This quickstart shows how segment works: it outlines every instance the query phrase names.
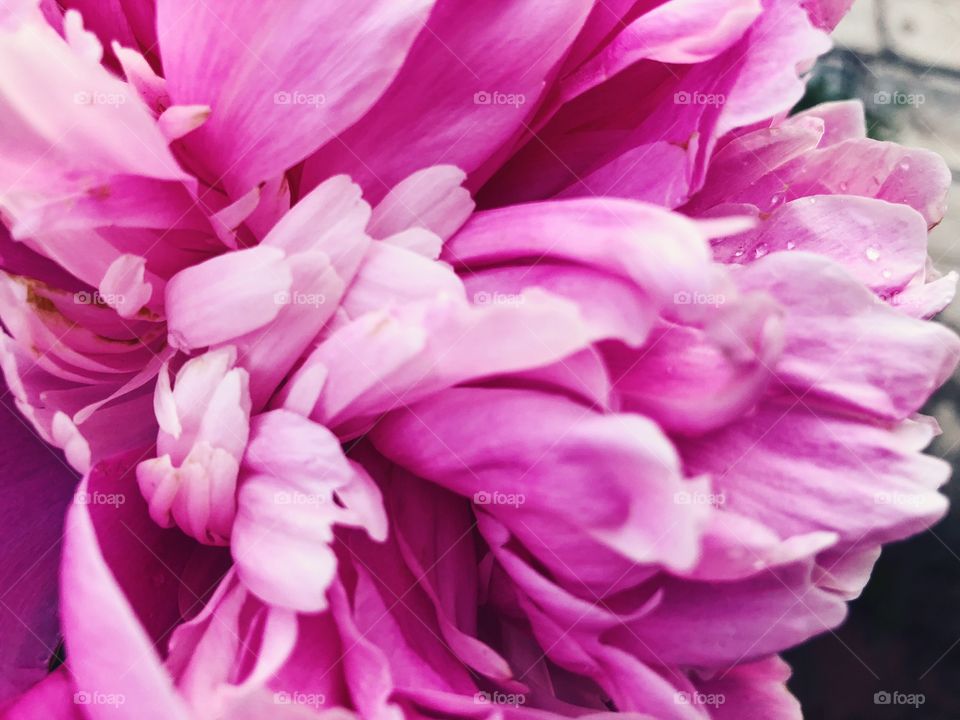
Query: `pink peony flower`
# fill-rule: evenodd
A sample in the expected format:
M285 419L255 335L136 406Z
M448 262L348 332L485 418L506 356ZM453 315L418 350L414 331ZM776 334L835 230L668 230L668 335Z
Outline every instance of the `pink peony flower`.
M846 602L862 591L882 545L921 531L943 516L948 465L921 452L938 428L917 412L960 359L960 339L929 320L953 298L957 276L940 277L927 261L926 232L942 218L950 174L937 156L866 139L861 107L841 102L789 117L809 68L850 3L843 0L722 0L610 1L357 0L351 3L137 0L108 3L17 0L0 10L0 360L14 411L5 415L8 500L3 511L0 702L7 718L537 718L618 716L672 720L801 717L778 653L842 623Z

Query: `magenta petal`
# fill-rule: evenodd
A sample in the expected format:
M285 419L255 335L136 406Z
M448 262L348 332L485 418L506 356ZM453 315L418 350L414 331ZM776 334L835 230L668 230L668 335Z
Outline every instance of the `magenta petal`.
M599 54L592 58L561 84L564 99L575 97L641 59L666 63L691 64L711 59L735 43L758 17L763 9L757 0L675 0L662 4L637 18L632 24L622 30Z
M559 4L542 0L518 0L493 11L468 0L442 0L430 16L424 31L419 35L395 81L369 113L334 142L323 148L307 162L305 174L308 188L337 171L353 176L376 203L387 191L415 171L440 163L453 164L470 174L513 137L521 133L544 88L544 82L571 43L593 3L586 0L573 0ZM494 94L503 95L507 104L494 103Z
M364 0L347 8L328 6L287 6L269 9L257 3L214 0L201 5L179 0L158 0L157 29L170 95L178 105L209 105L213 110L207 123L187 139L185 145L202 160L212 179L222 178L236 197L255 185L281 174L361 117L386 88L398 70L433 4L432 0ZM364 42L358 45L346 28L356 24L364 28ZM197 40L207 48L203 58L195 52ZM271 39L281 36L286 39L282 44Z
M604 356L613 376L616 392L622 399L624 409L646 414L671 431L687 434L697 434L718 428L753 408L768 388L784 345L784 331L777 306L761 296L753 296L748 299L721 305L705 330L661 321L652 332L647 346L636 350L613 344L605 348Z
M668 580L664 584L662 602L647 615L616 631L616 642L634 650L652 662L688 665L723 666L765 656L796 644L836 626L845 618L846 607L842 599L833 593L817 588L812 581L812 562L806 561L774 570L769 570L737 583L717 584Z
M40 717L49 720L84 720L82 706L76 702L77 698L72 681L65 668L61 667L48 675L27 691L6 705L0 704L0 710L5 720L35 720Z
M178 580L174 572L183 563L184 540L151 524L128 471L130 457L97 466L79 487L77 501L68 514L62 567L61 614L72 674L78 692L96 693L113 701L89 704L89 718L115 718L118 706L143 718L188 719L187 710L175 692L154 645L179 617L175 602ZM149 570L159 582L152 588L139 582L140 574Z
M697 684L697 690L706 700L723 698L723 702L715 702L710 715L718 720L766 720L771 717L780 720L802 720L803 716L799 702L792 696L785 685L791 674L789 666L777 657L771 657L739 666L717 678L706 680Z
M3 639L0 655L0 704L31 684L41 680L58 642L57 607L57 567L59 563L62 517L72 497L76 476L54 450L43 444L11 408L2 407L5 444L2 462L9 497L0 514L0 526L3 530L0 588L0 635Z

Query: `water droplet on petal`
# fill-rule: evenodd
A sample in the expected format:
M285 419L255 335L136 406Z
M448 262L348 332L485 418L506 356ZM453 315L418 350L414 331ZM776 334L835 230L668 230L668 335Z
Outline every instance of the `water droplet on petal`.
M865 252L866 256L870 261L874 262L878 261L880 257L880 253L879 249L875 246L871 246Z
M795 249L796 245L793 241L788 241L786 245L786 249L789 251Z
M754 254L756 259L762 258L764 256L768 253L768 248L766 244L761 244L756 247Z
M839 189L842 193L846 193L848 191L849 187L848 183L846 182L841 182L839 185Z
M884 279L888 279L892 277L892 272L888 269L884 269L881 274Z
M911 167L909 161L904 160L899 164L899 168L904 171L908 171Z

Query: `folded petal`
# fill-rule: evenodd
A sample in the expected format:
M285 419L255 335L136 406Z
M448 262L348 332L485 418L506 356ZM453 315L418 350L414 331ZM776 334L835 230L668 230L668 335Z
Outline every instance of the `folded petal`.
M282 305L277 299L285 297L292 285L292 275L284 253L275 247L261 246L228 253L181 271L167 284L165 304L170 344L182 350L202 348L236 338L258 329L276 317Z
M714 244L715 257L722 262L733 263L750 262L769 253L794 249L818 254L832 259L841 265L855 278L874 291L888 296L901 290L916 277L924 275L927 255L927 227L924 218L910 207L869 198L842 196L814 196L792 201L778 208L755 229L744 234L727 238Z
M949 468L943 461L920 452L933 436L930 427L910 420L892 428L811 410L801 403L764 404L752 415L705 438L685 440L679 446L689 472L713 474L715 491L724 495L724 507L762 522L783 537L821 531L835 532L843 542L887 543L920 531L942 517L948 502L936 490L949 476Z
M394 186L380 202L374 210L368 230L373 237L383 239L413 227L420 227L431 231L444 240L451 236L466 220L475 208L469 192L461 186L467 175L457 167L449 165L436 165L413 173Z
M910 318L885 304L831 261L805 253L774 253L748 266L737 278L740 289L747 292L767 292L784 308L785 349L773 372L791 393L811 405L823 405L885 420L900 420L917 411L935 389L947 379L960 357L960 340L944 326Z
M597 573L598 555L594 552L591 564L585 555L558 560L548 544L568 541L568 534L589 539L636 562L658 562L677 569L692 566L697 556L703 507L677 508L673 496L684 489L673 447L652 423L631 414L599 416L565 399L527 391L483 389L452 389L384 418L370 434L378 450L412 472L470 498L523 537L533 553L558 573L586 579ZM588 493L593 498L588 508L576 500ZM639 471L646 480L640 485L631 480Z
M97 466L78 488L78 501L68 513L61 571L61 618L76 690L101 699L87 706L87 717L97 720L115 717L119 708L143 718L187 719L189 715L162 666L155 644L179 618L176 600L179 588L177 573L186 558L185 539L174 532L161 530L150 522L129 471L132 456ZM153 583L143 583L144 572L155 579Z
M540 0L519 0L494 10L466 0L440 0L394 82L367 115L308 161L303 179L309 188L335 172L346 172L363 186L365 194L377 202L393 187L416 170L439 163L454 164L470 175L520 131L543 91L546 79L572 41L593 4L585 0L557 3Z
M281 410L259 416L254 426L253 437L245 461L246 474L240 485L237 516L231 546L240 579L259 597L272 604L303 612L316 612L327 608L326 593L336 573L337 561L332 546L334 524L365 526L372 535L382 539L386 530L376 487L363 471L346 460L336 438L326 428L298 415ZM350 495L351 485L358 495L356 503ZM363 502L365 497L372 497L374 502Z
M157 32L169 94L178 105L208 105L212 110L209 121L183 141L214 181L221 177L235 198L261 182L278 176L355 122L371 107L397 73L432 6L434 0L364 1L345 7L292 4L270 9L255 2L228 2L220 0L200 4L177 0L159 0L157 7ZM202 56L196 52L198 42L206 49Z

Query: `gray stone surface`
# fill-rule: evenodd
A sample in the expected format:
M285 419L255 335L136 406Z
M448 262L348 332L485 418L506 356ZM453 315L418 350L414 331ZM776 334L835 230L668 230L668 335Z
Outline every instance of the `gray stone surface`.
M885 47L878 31L875 0L858 0L854 4L849 13L836 29L833 35L834 41L837 46L860 52L875 54L880 53Z
M956 0L858 0L848 15L833 34L838 45L860 52L876 54L885 50L894 52L909 60L923 65L960 70L960 3Z
M955 0L888 0L878 3L879 9L885 16L885 23L888 30L891 49L900 54L913 60L934 66L960 69L960 4Z

